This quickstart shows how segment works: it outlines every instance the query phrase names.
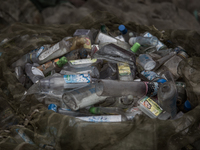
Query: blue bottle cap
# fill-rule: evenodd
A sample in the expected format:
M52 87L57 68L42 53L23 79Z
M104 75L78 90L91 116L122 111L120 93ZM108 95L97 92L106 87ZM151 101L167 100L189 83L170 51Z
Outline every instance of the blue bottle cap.
M184 107L184 108L186 111L190 111L192 107L191 106L190 102L187 100L186 102L185 100Z
M127 32L127 30L125 26L124 25L120 25L118 28L119 30L122 34L126 34Z
M48 106L48 110L52 110L56 112L57 112L57 105L55 104L49 104Z
M159 79L155 82L162 83L164 83L168 81L164 79Z

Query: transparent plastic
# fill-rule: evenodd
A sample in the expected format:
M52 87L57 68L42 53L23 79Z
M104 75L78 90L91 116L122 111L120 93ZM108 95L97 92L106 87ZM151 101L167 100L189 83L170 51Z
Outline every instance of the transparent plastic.
M74 110L77 110L85 107L90 106L97 103L104 101L107 97L105 96L98 96L95 91L95 84L93 83L89 85L78 89L72 90L74 91L66 92L64 93L62 99L66 106L67 105L70 109Z

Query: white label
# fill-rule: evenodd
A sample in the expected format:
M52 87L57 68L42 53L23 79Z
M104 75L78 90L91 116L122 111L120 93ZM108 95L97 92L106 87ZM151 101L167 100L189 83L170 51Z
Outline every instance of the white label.
M158 43L156 47L157 49L157 51L162 47L165 45L159 41L158 42ZM152 35L148 32L143 36L146 37L152 37Z
M35 67L32 67L32 73L35 75L43 76L44 78L44 76L43 72L39 69Z
M85 71L76 72L79 74L88 74L92 72L91 70L83 70Z
M96 59L80 59L78 60L72 60L69 62L73 65L86 64L90 63L94 63L98 60Z
M123 36L121 35L118 36L114 38L118 39L122 41L125 42L125 40Z
M39 60L41 61L48 57L55 52L60 48L59 45L59 43L58 43L54 45L46 51L39 56Z
M121 122L122 121L121 117L122 119L121 115L107 115L103 116L95 116L81 117L75 117L77 118L85 121L92 122Z

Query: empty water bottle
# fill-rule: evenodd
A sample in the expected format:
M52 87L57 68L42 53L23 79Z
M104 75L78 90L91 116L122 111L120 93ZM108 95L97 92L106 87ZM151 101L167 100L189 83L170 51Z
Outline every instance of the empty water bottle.
M158 43L158 41L157 37L154 36L150 37L145 37L139 36L137 37L133 37L129 39L129 43L130 45L134 45L136 42L140 44L140 45L144 47L148 47L152 46L156 47Z
M99 102L105 101L104 100L108 97L104 96L98 96L96 93L95 88L95 84L93 83L89 85L78 89L72 90L74 91L66 92L64 93L62 99L66 106L67 105L70 109L75 110L77 110L85 107L90 106Z
M35 83L39 81L40 79L44 78L44 75L42 71L35 67L32 66L34 65L27 63L25 66L25 71L27 75L31 80L34 84Z
M59 90L70 89L77 88L79 87L88 85L91 81L90 75L88 74L80 74L78 75L67 75L59 76L55 76L48 78L41 79L38 84L40 88L41 89L45 91L52 90Z
M171 117L174 118L176 116L177 112L176 104L177 100L177 90L175 84L174 85L173 81L170 81L166 82L160 85L158 92L158 97L159 103L163 109L167 111L169 114L170 112Z

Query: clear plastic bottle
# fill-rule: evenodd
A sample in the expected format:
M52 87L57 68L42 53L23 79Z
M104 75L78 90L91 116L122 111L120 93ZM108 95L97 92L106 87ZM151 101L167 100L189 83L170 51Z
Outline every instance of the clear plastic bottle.
M41 53L45 51L48 47L48 45L46 45L41 47L37 50L29 53L28 53L24 55L18 60L12 64L12 67L17 67L19 66L24 67L26 63L36 63L38 62L38 58Z
M128 51L130 51L130 45L127 43L115 38L103 33L99 32L96 38L95 43L95 44L99 44L100 48L101 47L108 44L112 43Z
M174 85L173 81L169 81L167 82L166 82L160 85L158 92L158 97L159 103L163 109L167 111L169 114L170 112L171 118L174 118L176 116L177 112L176 104L177 100L177 90L175 84Z
M58 90L71 89L80 87L88 85L91 81L91 79L89 74L81 74L77 75L69 75L59 76L55 76L47 78L45 78L39 81L39 84L38 82L40 89L41 89L45 91L52 90Z
M131 69L129 65L130 64L124 63L119 63L121 62L117 63L118 67L118 72L119 80L126 81L132 81L134 78L132 74Z
M154 96L157 94L158 87L158 83L156 82L139 82L135 81L129 82L124 81L108 80L100 80L96 82L96 91L97 95L102 96L107 96L118 97L131 95L134 97L141 97L145 95L149 95Z
M140 54L137 60L137 63L141 65L144 69L145 70L153 70L156 66L156 62L152 59L150 55L146 54Z
M154 69L153 68L154 72L156 70L164 64L164 63L175 55L176 55L176 52L171 52L167 55L166 55L163 57L155 61L156 63L156 65Z
M39 58L39 62L37 63L42 64L48 61L59 57L68 53L73 50L78 49L84 48L91 49L91 43L89 38L85 37L75 37L71 38L65 38L51 47L40 55Z
M157 51L160 51L161 49L161 51L168 48L167 47L167 46L163 44L163 43L158 40L158 44L156 46ZM148 32L145 32L143 36L144 37L153 37L153 35Z
M108 44L100 48L100 50L96 52L93 56L95 58L99 59L103 59L110 62L115 63L122 62L130 64L128 65L134 66L135 64L136 58L135 60L135 55L130 49L129 47L129 50L126 50L112 43L111 43L109 44Z
M127 117L120 115L102 115L100 116L94 116L80 117L75 117L77 118L84 121L93 122L123 122L127 121Z
M104 96L98 96L95 91L95 84L93 83L89 85L78 89L72 90L74 91L66 92L64 93L62 99L66 106L73 110L77 110L85 107L90 106L99 102L105 101L104 100L108 97Z
M42 71L35 67L32 66L34 65L27 63L25 66L25 71L27 75L31 80L34 84L35 83L39 81L39 80L44 78L44 75Z
M178 69L179 63L187 58L188 58L188 56L184 51L180 51L177 55L175 55L169 59L157 70L156 71L157 74L159 75L166 71L170 71L173 75L175 81L176 80L181 76L178 73Z
M158 43L158 41L157 37L154 36L150 37L145 37L139 36L137 37L133 37L129 39L129 43L130 45L134 45L136 42L140 44L140 45L144 47L148 47L152 46L156 47Z
M20 82L22 85L25 85L26 79L26 74L25 76L23 68L19 66L20 67L15 67L15 73L16 77Z
M149 97L147 96L145 96L141 98L138 102L138 108L148 116L151 118L157 118L161 120L167 120L170 116L170 114L163 110L163 108L161 107Z
M63 56L62 58L54 60L55 61L50 61L42 65L37 67L37 68L41 70L44 74L45 75L50 72L50 71L55 70L55 72L58 72L63 68L61 67L69 61L66 59L67 58Z
M156 73L152 71L143 71L140 73L150 81L152 81L162 83L166 82L167 80L162 77Z
M108 64L104 64L103 68L101 70L100 75L100 79L108 79L117 80L118 79L117 68L117 64L115 63L106 63Z

